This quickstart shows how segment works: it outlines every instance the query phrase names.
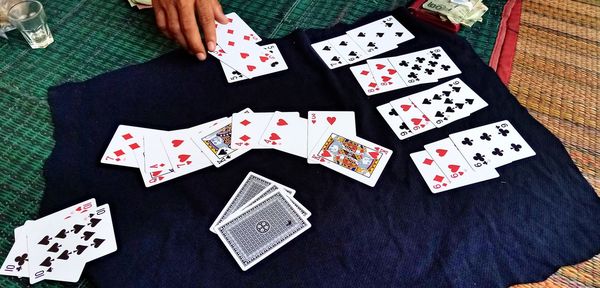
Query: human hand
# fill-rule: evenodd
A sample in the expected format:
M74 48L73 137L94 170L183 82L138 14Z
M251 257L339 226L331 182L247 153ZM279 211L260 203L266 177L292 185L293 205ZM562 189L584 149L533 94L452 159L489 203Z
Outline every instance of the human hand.
M206 59L207 55L206 47L210 51L214 51L216 44L215 20L220 23L225 24L229 21L224 14L221 6L218 0L153 0L152 4L155 14L155 19L158 27L162 33L169 38L174 40L190 53L195 55L201 61ZM204 42L206 46L203 45L200 34L200 26L203 36Z

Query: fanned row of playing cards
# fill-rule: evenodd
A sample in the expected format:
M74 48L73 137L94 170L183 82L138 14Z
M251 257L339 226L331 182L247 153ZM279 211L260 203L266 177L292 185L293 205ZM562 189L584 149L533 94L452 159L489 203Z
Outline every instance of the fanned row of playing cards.
M327 66L331 69L333 69L364 60L397 48L398 45L414 38L414 35L409 32L399 21L392 16L388 16L381 19L348 31L343 35L312 44L313 48Z
M96 199L90 199L34 221L27 221L24 225L14 229L15 241L0 270L0 275L5 275L21 277L29 277L31 284L46 280L51 280L71 282L78 282L86 263L116 251L117 247L109 205L96 206Z
M442 127L457 120L464 118L488 105L484 100L459 78L458 77L430 89L397 99L379 106L376 108L399 139L402 140L438 127Z
M294 198L296 191L272 180L251 172L244 179L211 226L210 231L216 233L244 272L311 227L311 223L307 220L311 215L310 211Z
M236 82L285 70L288 68L278 48L275 44L271 44L260 46L255 43L263 41L236 13L230 13L226 15L230 23L225 24L215 22L217 39L217 45L215 50L208 53L220 61L227 80L230 83Z
M499 177L495 168L535 155L534 151L514 128L509 121L505 120L452 134L447 138L425 145L425 150L409 154L430 190L434 193L441 192L476 183Z
M369 59L366 64L358 65L350 67L351 71L362 89L368 96L391 91L420 84L437 82L439 79L459 74L462 72L455 64L442 48L438 47L431 48L403 55L387 58Z
M392 153L390 150L356 136L354 112L340 111L308 111L309 119L300 117L298 112L255 112L247 108L230 116L185 129L172 131L164 131L123 125L119 126L101 159L101 163L139 168L145 185L149 187L213 165L219 167L253 149L274 149L308 159L308 164L320 164L368 185L374 186L382 172Z

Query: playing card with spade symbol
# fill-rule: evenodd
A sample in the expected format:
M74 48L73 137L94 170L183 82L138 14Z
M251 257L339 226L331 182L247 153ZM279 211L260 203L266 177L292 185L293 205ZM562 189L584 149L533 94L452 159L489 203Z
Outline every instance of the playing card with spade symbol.
M251 150L250 149L244 148L236 148L231 145L232 126L231 117L228 117L227 120L220 123L206 130L192 136L193 141L216 167L220 167L238 157ZM252 109L246 108L239 113L251 113Z
M413 136L430 130L435 128L427 116L407 97L403 97L392 101L391 100L390 104L397 113L402 120L406 123Z
M78 252L81 251L82 261L89 262L109 254L117 250L117 245L113 225L109 204L105 204L95 208L86 221L80 222L80 224L85 226L82 230L78 239L75 239L74 250Z
M469 165L450 138L446 138L441 140L427 144L424 147L431 157L438 165L447 178L452 182L466 176L470 172Z
M386 122L391 128L398 138L401 140L411 137L413 135L412 131L399 115L395 108L389 103L386 103L376 107L379 113L380 113Z
M372 72L373 76L381 90L385 92L399 89L403 88L407 86L404 81L400 76L395 68L390 63L387 58L379 58L377 59L371 59L367 60L367 63L371 72Z
M426 51L419 51L407 54L388 58L389 61L398 72L398 74L408 86L412 86L425 83L433 83L439 80L433 76L435 71L433 67L428 67L426 58L427 56Z
M537 154L515 129L508 120L503 120L498 122L455 133L449 136L472 167L476 169L487 166L492 167L499 167L518 160L533 156Z
M369 58L397 48L397 45L404 41L414 38L409 36L410 32L395 20L393 16L389 16L384 18L359 27L346 32L365 53L365 58Z
M472 171L465 176L458 179L455 179L451 182L443 172L431 155L426 150L409 154L417 168L417 169L425 181L429 189L433 193L437 193L484 181L499 177L499 175L496 170L492 168L488 169L482 169L476 172Z
M364 60L364 53L362 50L348 35L345 34L340 36L332 38L328 40L331 45L344 59L349 64L350 64Z
M329 69L333 69L344 66L349 64L344 57L342 57L341 53L336 50L329 40L325 40L320 42L311 44L311 46L316 53L327 66Z
M307 121L305 118L301 118L297 112L275 112L270 122L265 129L261 137L260 145L278 150L301 157L306 158L307 148Z
M324 166L372 187L376 184L392 154L392 150L356 136L343 136L334 130L330 129L326 131L308 156L317 161Z
M275 68L268 73L273 73L289 69L288 68L287 65L276 44L270 44L261 46L264 50L272 54L275 59L270 65ZM232 83L249 79L241 73L222 61L220 63L222 67L228 83Z
M355 113L351 111L308 111L307 151L307 154L310 153L317 142L326 131L330 129L334 129L345 135L352 136L356 136L355 117ZM311 158L307 158L307 162L310 164L318 164L319 162Z
M369 96L385 92L385 90L381 89L375 80L374 76L369 67L368 64L364 64L360 65L356 65L350 67L351 72L356 79L359 85L363 90L367 96Z
M271 120L274 113L270 112L260 112L258 113L234 113L232 116L232 147L236 148L259 149L272 148L270 147L260 145L261 137Z

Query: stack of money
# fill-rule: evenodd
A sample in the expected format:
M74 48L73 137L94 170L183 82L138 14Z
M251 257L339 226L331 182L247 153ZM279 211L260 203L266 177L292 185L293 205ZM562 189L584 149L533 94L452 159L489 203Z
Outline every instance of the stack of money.
M476 22L482 22L483 15L488 9L488 7L484 5L482 0L429 0L422 5L424 9L437 13L443 20L451 22L455 24L461 24L470 27Z
M152 0L127 0L129 4L131 7L135 7L141 10L141 9L145 9L152 8Z

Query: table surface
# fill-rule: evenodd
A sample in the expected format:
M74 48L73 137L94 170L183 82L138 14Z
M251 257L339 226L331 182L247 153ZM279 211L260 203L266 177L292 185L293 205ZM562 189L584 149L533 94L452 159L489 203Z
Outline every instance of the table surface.
M0 232L0 259L4 259L12 245L14 228L23 224L27 220L35 218L45 184L42 172L43 164L54 146L53 127L46 97L48 87L71 81L82 81L103 73L129 65L144 62L177 48L174 44L162 37L155 27L152 10L139 11L130 7L125 0L94 1L90 0L65 0L43 1L55 42L45 49L30 49L17 31L8 33L9 41L0 39L0 109L2 117L0 124ZM315 0L282 0L278 1L260 0L253 1L234 0L222 2L225 12L237 12L262 38L276 38L284 36L298 28L325 28L340 22L350 23L373 11L380 10L390 10L407 4L407 0L346 1L342 0L319 1ZM483 23L478 23L471 29L465 28L459 34L467 39L485 62L489 60L494 45L502 11L505 1L486 1L490 9L485 16ZM0 276L0 287L27 287L27 280ZM63 287L61 283L47 281L41 287ZM90 285L84 279L77 285L84 286Z

